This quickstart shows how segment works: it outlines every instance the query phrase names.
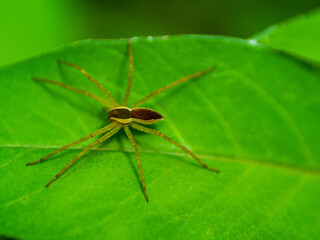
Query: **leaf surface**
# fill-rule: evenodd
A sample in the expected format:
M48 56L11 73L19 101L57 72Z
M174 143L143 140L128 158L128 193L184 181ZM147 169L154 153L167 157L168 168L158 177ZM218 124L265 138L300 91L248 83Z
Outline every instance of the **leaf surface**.
M288 53L308 61L315 63L319 65L320 61L320 49L319 45L320 39L320 8L311 13L304 15L300 15L294 18L284 22L280 24L274 25L270 27L263 32L255 36L254 39L261 43L268 45L274 48Z
M129 101L129 106L151 92L177 79L215 65L216 71L167 91L143 105L156 110L164 116L164 120L153 127L190 149L209 165L220 170L220 175L206 170L196 162L173 145L158 137L133 131L140 151L150 202L146 203L141 189L139 172L132 148L122 131L97 149L88 153L75 164L57 181L46 190L45 185L78 153L90 143L85 142L56 156L41 164L25 167L26 163L39 159L57 148L82 137L108 124L106 112L102 110L102 105L87 97L52 85L36 83L30 79L34 76L55 80L102 95L79 71L61 64L56 60L62 59L79 65L104 85L118 100L122 102L128 75L128 56L126 40L91 40L78 42L44 55L0 69L0 114L1 118L0 145L0 234L21 239L257 239L317 239L320 233L319 209L320 201L320 128L320 74L299 60L273 50L263 45L244 40L221 37L191 36L133 38L134 67L132 91Z

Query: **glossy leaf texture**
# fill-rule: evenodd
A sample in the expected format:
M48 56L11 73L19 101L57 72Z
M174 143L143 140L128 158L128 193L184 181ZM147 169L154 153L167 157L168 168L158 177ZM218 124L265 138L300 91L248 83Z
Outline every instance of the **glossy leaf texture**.
M33 75L58 81L99 94L99 90L77 70L59 63L59 58L79 65L100 82L121 102L123 97L128 75L128 53L126 40L92 40L77 42L50 53L0 69L0 114L1 118L0 147L0 234L21 239L317 239L320 233L319 209L320 201L320 109L320 75L312 67L301 61L260 44L234 38L199 36L178 36L174 37L136 38L132 40L134 59L133 82L129 105L155 90L177 79L215 65L216 71L167 91L142 105L160 112L165 118L153 127L194 151L204 162L220 170L218 175L205 169L179 149L159 137L133 131L138 143L150 201L146 202L141 188L139 172L133 150L123 131L82 158L56 182L46 190L45 184L78 153L90 143L85 142L52 158L42 164L26 167L26 163L37 160L57 148L86 135L107 124L107 115L101 104L89 98L55 86L32 81Z
M263 32L256 35L253 39L259 42L270 46L278 50L280 50L302 59L318 65L320 64L320 50L319 46L320 36L320 8L308 14L300 15L294 18L279 24L270 27Z

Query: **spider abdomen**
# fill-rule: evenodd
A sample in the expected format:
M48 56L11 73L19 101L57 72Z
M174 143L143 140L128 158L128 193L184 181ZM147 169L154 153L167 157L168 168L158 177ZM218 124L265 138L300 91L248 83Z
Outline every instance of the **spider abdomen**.
M116 121L120 123L126 124L132 122L136 122L144 124L152 124L162 120L163 116L157 112L151 109L145 108L138 108L130 109L126 107L122 106L111 109L108 113L109 119L111 121Z
M144 108L136 108L131 110L131 118L135 118L143 120L156 120L164 118L162 116L162 115L155 111L150 109Z

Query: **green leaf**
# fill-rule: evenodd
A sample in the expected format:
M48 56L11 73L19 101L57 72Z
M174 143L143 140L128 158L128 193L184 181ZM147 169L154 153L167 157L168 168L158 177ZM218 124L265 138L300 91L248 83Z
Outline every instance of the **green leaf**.
M117 99L122 100L126 86L128 71L127 40L92 40L77 42L56 51L4 68L0 70L0 113L1 117L0 150L0 234L22 239L317 239L320 233L320 150L319 146L320 138L320 76L312 68L302 62L262 45L243 40L223 37L189 36L133 38L134 66L132 91L129 101L129 106L151 92L179 78L216 65L216 71L176 87L156 97L142 106L154 109L164 115L164 121L157 123L155 128L194 151L207 164L220 170L218 175L205 169L179 149L159 137L133 131L140 151L150 202L146 202L141 189L139 173L133 149L122 131L97 149L85 155L48 189L44 187L88 142L79 145L58 155L39 165L25 166L28 162L37 160L57 148L86 135L107 124L107 114L102 109L102 105L87 97L53 85L37 83L31 80L32 75L63 82L101 95L94 85L75 69L58 63L59 58L79 65L104 85Z
M301 15L278 25L274 25L270 27L263 32L255 36L254 39L261 43L268 45L279 50L283 51L311 62L320 63L320 49L319 45L320 39L320 9L319 9L309 14Z

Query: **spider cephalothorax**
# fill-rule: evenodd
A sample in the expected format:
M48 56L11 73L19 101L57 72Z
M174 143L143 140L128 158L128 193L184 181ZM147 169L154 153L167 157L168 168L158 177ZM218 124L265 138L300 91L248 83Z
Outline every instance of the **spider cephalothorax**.
M60 60L61 63L77 68L81 72L103 92L106 98L102 98L90 92L72 87L66 84L46 79L38 78L34 78L36 81L49 83L63 87L72 91L86 95L103 104L108 110L108 118L111 123L104 127L76 141L62 147L49 154L41 159L27 164L28 165L39 163L63 150L101 134L105 134L103 136L83 150L64 167L46 186L47 187L53 183L58 178L74 163L88 151L97 145L103 142L115 134L121 129L124 128L125 132L129 139L134 149L138 164L144 193L147 201L148 201L144 176L139 153L135 140L129 128L131 127L141 131L159 136L174 144L197 160L202 166L217 173L219 171L210 167L204 163L195 155L189 150L157 130L145 127L139 124L152 124L157 122L163 120L162 115L152 109L144 108L138 108L141 104L160 93L165 91L170 88L193 78L201 76L213 70L214 66L207 69L182 78L164 87L152 92L129 108L127 104L131 88L133 67L133 57L131 43L131 39L128 40L129 60L129 78L122 106L117 101L98 81L93 78L83 69L79 66L75 64Z

